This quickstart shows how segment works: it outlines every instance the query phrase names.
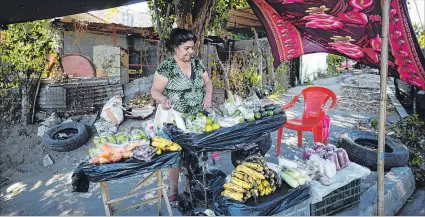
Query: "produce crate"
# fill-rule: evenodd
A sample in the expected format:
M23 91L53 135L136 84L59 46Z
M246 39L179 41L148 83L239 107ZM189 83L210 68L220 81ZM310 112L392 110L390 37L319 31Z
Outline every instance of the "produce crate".
M275 216L310 216L310 201L311 200L307 199L302 202L283 211L274 215Z
M340 188L335 190L325 197L324 197L322 201L314 204L311 204L310 207L311 216L325 216L332 215L341 211L354 207L360 203L360 189L361 179L357 179Z

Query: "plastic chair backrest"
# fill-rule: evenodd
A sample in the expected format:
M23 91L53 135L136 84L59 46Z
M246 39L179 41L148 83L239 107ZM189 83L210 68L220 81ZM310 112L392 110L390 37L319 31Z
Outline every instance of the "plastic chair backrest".
M303 90L301 94L303 95L304 99L304 108L303 119L319 119L323 112L328 100L332 98L332 103L329 108L329 109L326 110L330 110L334 108L336 104L337 98L335 93L331 90L327 88L318 86L314 86L312 87L308 87Z

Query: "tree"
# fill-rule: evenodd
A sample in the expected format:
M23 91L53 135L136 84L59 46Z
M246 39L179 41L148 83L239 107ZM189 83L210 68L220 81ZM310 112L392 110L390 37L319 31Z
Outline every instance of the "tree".
M198 38L195 48L199 56L203 53L203 47L202 45L204 38L208 31L212 31L218 33L227 22L229 10L233 8L245 7L249 6L246 0L205 0L201 1L191 0L157 0L160 23L164 24L167 17L167 7L169 7L168 26L161 26L165 37L175 22L179 28L191 29ZM154 0L149 0L150 9L155 10ZM153 20L157 19L154 13Z
M48 21L44 20L36 21L9 25L8 30L0 32L1 36L0 41L0 68L1 86L6 88L12 85L19 87L21 91L22 99L22 105L21 103L22 112L21 116L24 123L28 124L30 119L31 102L30 98L31 88L33 86L35 77L40 77L41 75L46 69L49 54L57 55L58 47L58 43L54 41L57 40L59 36L49 25Z

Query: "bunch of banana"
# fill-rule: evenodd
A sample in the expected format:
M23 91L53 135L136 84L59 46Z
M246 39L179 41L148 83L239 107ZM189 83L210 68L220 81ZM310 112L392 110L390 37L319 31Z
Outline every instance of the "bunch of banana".
M252 197L256 200L258 196L263 196L268 195L274 192L276 188L281 186L281 182L280 178L277 173L267 167L266 163L261 155L251 155L243 161L238 161L239 165L235 168L237 170L232 172L232 178L230 183L227 183L223 186L225 190L222 195L227 197L232 198L238 201L243 202Z
M158 136L157 136L155 137L154 137L152 142L151 144L152 146L157 148L157 153L158 155L165 151L181 151L181 149L182 149L180 145L171 141Z

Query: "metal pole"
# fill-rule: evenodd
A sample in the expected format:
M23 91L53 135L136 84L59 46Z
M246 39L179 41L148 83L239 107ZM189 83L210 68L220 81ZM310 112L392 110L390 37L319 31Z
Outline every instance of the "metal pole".
M381 33L382 43L381 62L380 69L380 96L379 119L378 142L377 164L378 178L378 184L377 182L378 190L378 216L385 216L384 207L384 154L385 138L386 116L387 89L388 60L388 43L389 21L390 0L383 0L382 15L382 29Z

